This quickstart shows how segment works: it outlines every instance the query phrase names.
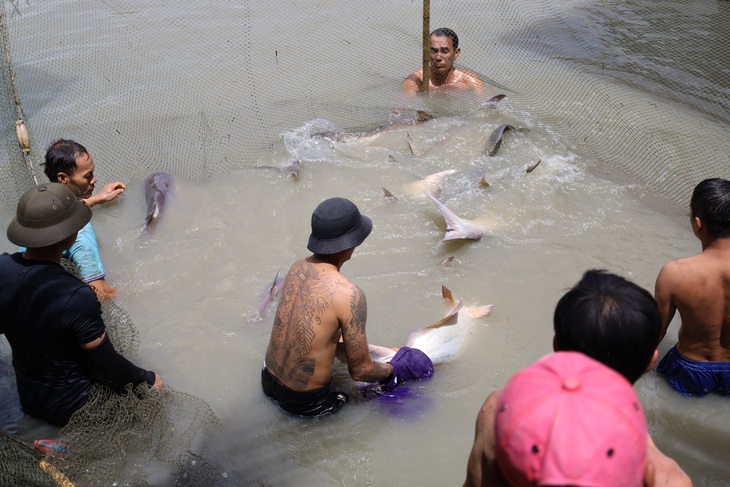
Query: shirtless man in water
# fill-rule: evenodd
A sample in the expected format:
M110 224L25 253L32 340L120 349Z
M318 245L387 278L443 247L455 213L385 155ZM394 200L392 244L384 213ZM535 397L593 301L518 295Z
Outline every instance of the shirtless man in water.
M354 380L368 382L380 381L384 389L391 389L403 382L433 376L433 366L429 358L417 349L402 347L389 363L374 362L370 357L366 332L367 306L364 293L339 273L343 264L351 258L356 247L362 243L372 230L372 220L361 214L353 203L343 198L331 198L320 204L312 215L312 230L307 247L313 254L294 263L286 276L275 318L262 372L262 386L265 394L277 401L284 411L303 416L316 416L337 411L348 399L346 394L331 390L331 378L335 356L347 362L349 373Z
M458 36L453 30L446 28L440 28L433 31L430 36L430 69L429 90L445 90L464 91L473 90L478 93L484 93L484 84L475 73L455 67L454 62L458 59L460 52ZM408 94L419 92L423 78L423 69L419 69L408 76L402 83L402 90Z
M667 352L660 362L657 370L666 377L672 387L685 395L701 396L714 391L726 396L730 394L730 181L716 178L703 180L694 189L690 205L690 216L692 230L701 243L702 252L694 256L669 262L661 270L655 283L655 296L662 319L663 327L661 337L665 336L667 329L675 314L679 310L681 321L678 333L678 343Z

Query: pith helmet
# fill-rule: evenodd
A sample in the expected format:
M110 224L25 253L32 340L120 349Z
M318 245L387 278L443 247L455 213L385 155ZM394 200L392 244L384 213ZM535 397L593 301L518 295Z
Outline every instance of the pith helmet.
M22 195L17 206L16 217L12 220L7 229L7 238L14 244L29 248L36 248L45 247L60 242L77 232L91 220L91 210L83 203L66 187L58 183L45 183L32 188Z

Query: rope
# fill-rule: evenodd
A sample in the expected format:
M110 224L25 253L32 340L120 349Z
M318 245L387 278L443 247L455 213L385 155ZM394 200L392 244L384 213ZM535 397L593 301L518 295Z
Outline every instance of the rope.
M18 115L18 120L16 123L16 133L20 145L22 139L18 131L23 130L28 142L28 147L24 149L20 146L29 171L35 185L39 184L34 168L31 155L29 150L29 138L27 138L27 128L25 127L23 114L14 75L10 54L8 35L4 18L3 12L0 10L0 30L2 34L2 40L7 61L11 84L13 89L14 99Z

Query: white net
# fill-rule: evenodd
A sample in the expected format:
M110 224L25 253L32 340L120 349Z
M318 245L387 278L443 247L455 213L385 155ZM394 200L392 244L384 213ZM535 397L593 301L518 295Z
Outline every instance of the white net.
M166 170L185 180L204 180L213 174L289 155L281 148L281 134L311 119L324 118L343 128L377 126L394 107L428 108L437 115L459 113L479 102L465 99L461 104L439 104L439 98L402 98L397 88L402 78L420 62L422 5L411 1L340 2L288 1L260 2L212 0L205 3L137 0L121 3L106 1L23 2L5 0L3 16L15 85L8 69L2 69L3 164L10 169L0 181L4 203L13 204L33 178L15 140L16 90L31 137L30 156L40 183L46 179L39 167L46 147L59 136L80 140L100 161L99 180L134 180L153 170ZM694 184L706 177L728 177L730 98L728 79L728 2L596 2L432 1L431 26L451 26L460 36L463 53L458 63L478 73L497 92L506 92L514 109L525 111L590 158L621 169L684 204ZM615 89L617 81L636 90Z

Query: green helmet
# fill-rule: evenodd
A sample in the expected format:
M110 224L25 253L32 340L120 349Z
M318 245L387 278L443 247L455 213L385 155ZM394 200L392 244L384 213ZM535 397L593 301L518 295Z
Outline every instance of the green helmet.
M7 239L18 246L30 248L37 248L49 246L65 239L77 232L91 220L91 210L63 185L58 183L45 183L32 188L22 195L17 206L16 217L12 220L7 229Z

